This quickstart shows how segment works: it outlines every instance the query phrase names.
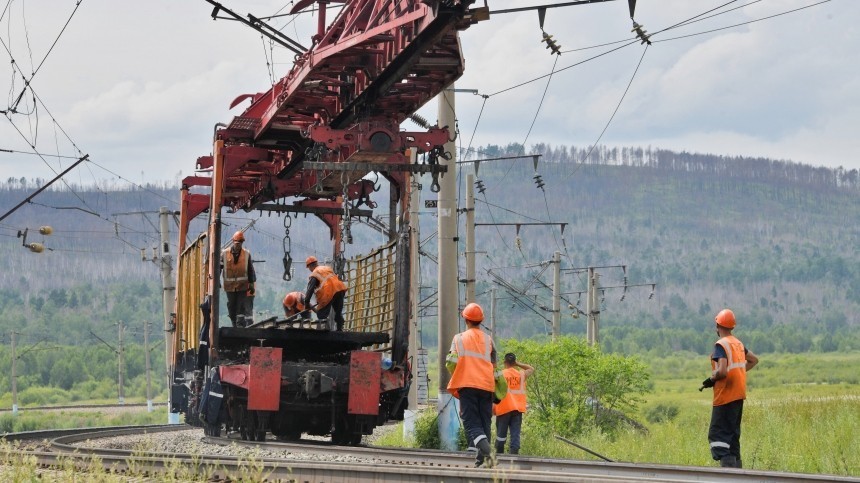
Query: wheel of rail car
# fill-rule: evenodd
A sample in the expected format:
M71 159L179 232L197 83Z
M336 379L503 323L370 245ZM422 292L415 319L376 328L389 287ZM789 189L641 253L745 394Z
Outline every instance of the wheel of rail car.
M249 433L252 439L256 441L265 441L266 430L264 426L264 420L261 416L257 411L249 411L252 415L252 419L253 423L252 430L249 430Z
M276 436L276 440L284 442L294 442L300 440L302 435L301 431L287 431L289 432L278 434Z
M356 445L360 443L362 438L362 433L356 433L356 424L353 416L345 415L337 419L335 423L335 428L332 434L332 442L337 445Z
M238 406L238 411L240 438L243 440L247 441L251 440L251 430L254 426L251 424L250 417L250 413L243 404Z

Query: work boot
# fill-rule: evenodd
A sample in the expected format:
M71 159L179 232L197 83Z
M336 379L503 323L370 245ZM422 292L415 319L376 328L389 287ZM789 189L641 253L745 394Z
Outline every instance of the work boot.
M476 467L483 465L484 467L491 468L495 466L496 461L492 454L489 442L485 439L483 439L476 445L478 449L478 454L476 458Z
M505 446L505 442L503 441L497 441L495 444L496 454L500 454L504 453Z
M736 468L742 468L742 459L738 457L736 459Z
M512 448L510 452L510 454L514 455L518 455L519 453L519 448L514 449Z
M737 467L737 460L735 456L729 455L730 456L725 456L720 459L720 466L723 467L727 467L732 468Z

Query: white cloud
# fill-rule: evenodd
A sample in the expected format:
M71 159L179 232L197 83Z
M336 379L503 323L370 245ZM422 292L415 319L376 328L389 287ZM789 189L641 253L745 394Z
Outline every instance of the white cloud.
M630 89L602 142L608 144L648 144L690 151L767 156L830 166L860 167L855 133L860 124L860 72L852 62L860 45L860 30L856 26L860 1L835 1L773 19L685 39L654 43L648 50ZM32 84L55 117L83 151L115 171L138 181L143 170L147 179L172 178L179 169L190 174L196 157L209 152L213 125L242 111L228 112L226 106L240 93L266 91L269 82L260 35L235 22L210 20L206 2L153 1L140 3L93 0L83 3ZM584 145L593 143L616 107L644 48L638 44L555 74L528 141ZM554 59L543 47L536 12L497 15L461 34L467 71L456 87L477 89L489 95L550 72ZM541 79L487 99L462 93L456 100L464 145L472 135L480 111L484 107L473 145L523 142L548 81ZM547 10L545 29L567 50L631 38L626 1ZM2 19L0 29L13 32L8 40L18 62L28 71L42 59L72 7L28 3L26 9L32 56L20 36L20 10ZM770 0L653 36L655 41L753 20L810 4L807 0ZM639 2L636 19L652 33L724 3L667 0L659 2ZM0 154L0 175L53 176L42 163L27 156ZM61 134L54 135L48 115L41 111L39 148L47 152L74 153ZM282 7L284 2L237 0L226 4L239 13L272 14ZM0 127L0 149L29 149L6 120ZM304 17L284 30L305 45L317 19ZM562 54L556 66L561 69L618 45ZM286 75L292 54L275 48L275 77ZM490 0L490 10L524 6L520 0ZM16 125L29 136L36 129L21 116L15 116ZM432 121L438 117L434 101L420 112ZM0 90L13 93L8 73L0 75ZM282 26L291 20L284 18L272 22Z

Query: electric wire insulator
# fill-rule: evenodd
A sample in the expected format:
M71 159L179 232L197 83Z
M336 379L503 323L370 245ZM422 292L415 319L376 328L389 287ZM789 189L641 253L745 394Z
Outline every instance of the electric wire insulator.
M417 113L410 116L409 115L409 119L416 124L426 129L430 129L432 127L431 126L427 120L427 119Z

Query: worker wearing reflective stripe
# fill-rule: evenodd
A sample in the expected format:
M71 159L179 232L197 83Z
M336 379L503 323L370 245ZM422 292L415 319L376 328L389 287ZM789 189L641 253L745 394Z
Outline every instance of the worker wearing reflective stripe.
M514 353L506 353L504 360L505 368L502 372L508 387L506 396L498 404L494 405L494 413L496 417L496 453L503 453L507 439L508 429L510 429L511 438L510 443L510 454L518 454L520 446L520 437L523 415L526 411L527 404L526 387L526 379L536 370L532 366L518 362Z
M342 313L347 287L338 277L330 266L319 265L318 260L313 256L306 258L306 266L311 272L307 288L304 297L305 305L310 309L316 311L318 319L325 319L329 317L330 311L334 308L334 317L338 331L342 331L345 322ZM316 306L310 304L312 295L316 298Z
M708 436L712 458L720 463L722 467L742 468L740 446L741 424L743 409L743 404L746 397L746 372L752 369L758 362L757 356L747 349L731 332L737 324L732 310L724 309L715 318L717 335L719 339L715 344L713 353L711 357L712 375L702 383L703 387L714 387L712 415Z
M253 307L256 277L250 252L243 247L245 237L243 231L237 231L232 238L232 245L223 251L221 255L221 262L223 277L223 287L227 296L227 303L228 315L234 327L244 327L253 323Z
M490 467L495 464L488 438L491 434L492 405L495 386L495 377L494 368L496 356L494 345L491 336L482 332L480 325L483 319L483 311L478 304L470 303L464 309L462 314L467 326L467 330L455 335L452 341L446 364L451 376L447 389L460 403L460 414L470 446L474 445L478 450L475 466L480 466L486 461Z

